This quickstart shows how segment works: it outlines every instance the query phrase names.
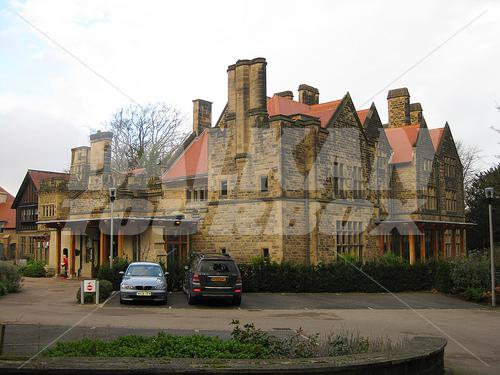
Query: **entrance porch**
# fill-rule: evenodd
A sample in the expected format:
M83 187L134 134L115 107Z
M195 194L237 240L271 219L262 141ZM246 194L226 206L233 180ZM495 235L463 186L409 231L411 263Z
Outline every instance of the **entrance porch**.
M54 246L50 247L49 265L55 269L57 275L64 275L62 264L65 255L68 259L68 277L96 277L100 266L109 262L110 258L123 258L130 262L135 261L158 261L166 264L175 260L185 260L189 254L189 236L196 231L197 221L187 220L182 217L171 217L152 218L148 217L115 218L113 222L113 240L111 244L111 218L92 219L75 219L39 222L50 228L55 228Z
M402 258L412 264L419 261L424 261L431 258L440 259L454 258L467 255L466 242L466 228L471 225L470 223L458 222L422 220L411 221L395 220L388 220L379 223L377 229L380 255L390 252Z

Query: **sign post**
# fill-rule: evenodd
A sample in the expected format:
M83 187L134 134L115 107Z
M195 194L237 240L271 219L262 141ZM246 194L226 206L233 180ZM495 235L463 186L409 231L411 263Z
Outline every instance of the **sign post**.
M85 304L84 297L84 293L95 293L95 303L98 304L99 302L99 284L97 280L83 280L81 284L81 304Z

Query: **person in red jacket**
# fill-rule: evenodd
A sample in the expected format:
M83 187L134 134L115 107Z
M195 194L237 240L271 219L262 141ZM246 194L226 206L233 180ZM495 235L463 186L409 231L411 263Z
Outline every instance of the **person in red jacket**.
M68 275L68 259L66 254L65 253L63 257L63 261L62 265L64 268L64 275L67 279Z

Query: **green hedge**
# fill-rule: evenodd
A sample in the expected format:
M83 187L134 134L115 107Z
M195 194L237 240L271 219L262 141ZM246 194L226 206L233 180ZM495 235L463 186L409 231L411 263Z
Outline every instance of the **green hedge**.
M105 301L111 294L113 291L113 287L112 283L107 280L99 280L99 302L101 303ZM84 292L84 299L85 303L90 303L94 301L95 301L95 293L90 293ZM78 288L78 290L76 294L76 300L79 304L81 301L81 288Z
M24 266L19 267L19 270L22 275L26 277L44 277L46 276L45 263L41 261L32 260L28 260L27 264Z
M280 264L267 261L260 258L255 260L251 263L238 265L242 273L243 289L247 292L382 292L387 290L394 292L431 290L435 289L444 293L451 293L462 294L469 288L478 288L482 290L489 290L489 280L486 259L477 257L461 258L456 260L444 261L431 260L425 263L419 262L412 265L391 254L387 254L364 263L340 261L331 263L314 265L301 265L284 262Z
M384 287L393 292L419 290L430 290L434 285L434 274L439 266L435 264L420 263L410 265L395 257L385 256L362 264L358 262L353 263L342 261L324 264L312 265L301 265L284 262L280 264L270 262L260 259L249 264L243 264L239 265L242 275L243 287L246 292L381 292L386 291Z
M100 266L97 273L97 279L102 280L107 280L112 284L113 290L119 290L120 284L122 280L122 276L118 272L125 271L130 263L125 259L121 258L116 258L113 260L113 264L110 268L109 263L106 263Z
M21 280L21 275L17 267L5 262L0 262L0 296L10 293L18 292L22 286L20 284Z

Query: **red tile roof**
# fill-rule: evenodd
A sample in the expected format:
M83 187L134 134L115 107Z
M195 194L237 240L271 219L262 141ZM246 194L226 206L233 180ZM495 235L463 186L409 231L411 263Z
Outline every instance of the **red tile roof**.
M0 203L0 221L6 222L4 228L7 229L15 229L16 225L16 210L11 208L12 204L14 200L14 197L4 189L0 186L0 193L8 195L7 196L6 202Z
M357 111L358 116L362 125L364 125L366 118L370 110L371 109L365 109Z
M269 116L280 115L284 115L303 114L319 118L322 127L325 128L341 102L341 100L332 101L318 104L310 105L295 101L290 98L275 95L271 98L267 98L267 109Z
M41 189L40 188L41 181L48 178L59 177L69 181L70 176L68 173L47 171L35 170L29 169L28 172L37 190Z
M441 142L441 141L444 131L445 128L438 128L434 129L430 129L429 131L432 141L435 150L437 150Z
M391 161L392 164L406 163L413 161L413 148L416 143L420 129L420 125L416 124L394 128L390 128L384 129L390 145L393 150L393 155ZM444 128L439 128L435 129L430 129L429 131L432 141L434 149L437 150L441 141Z
M194 139L163 176L162 181L169 181L189 177L204 175L208 174L208 132L206 129L204 132Z

